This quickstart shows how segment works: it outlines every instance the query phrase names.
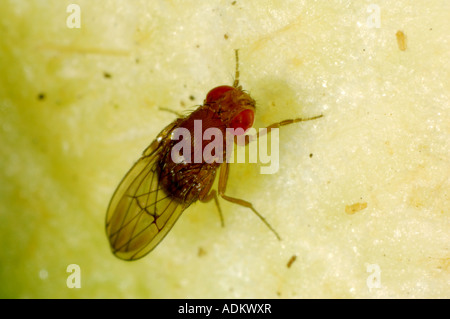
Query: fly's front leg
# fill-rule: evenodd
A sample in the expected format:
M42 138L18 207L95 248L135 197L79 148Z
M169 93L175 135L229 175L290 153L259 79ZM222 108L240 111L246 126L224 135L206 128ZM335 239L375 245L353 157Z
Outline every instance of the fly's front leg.
M284 120L279 122L274 123L266 127L266 130L263 130L262 133L263 134L270 132L270 129L275 128L280 128L280 127L300 122L303 122L318 119L324 116L322 114L320 115L308 118L300 118ZM248 145L251 142L258 139L260 136L260 129L256 134L248 137L249 138L245 138L245 142L244 145Z
M179 118L183 118L184 116L184 115L178 112L168 108L163 107L159 107L159 110L174 114Z
M308 121L317 119L323 117L323 115L321 114L316 116L308 118L300 118L284 120L280 122L274 123L268 126L267 129L275 128L279 128L279 127L295 123L300 122Z
M218 190L220 196L224 199L228 201L239 205L245 207L250 208L261 220L274 234L278 240L281 240L280 236L266 220L262 215L258 213L251 203L247 201L225 195L226 187L228 178L229 168L229 163L222 163L220 170Z

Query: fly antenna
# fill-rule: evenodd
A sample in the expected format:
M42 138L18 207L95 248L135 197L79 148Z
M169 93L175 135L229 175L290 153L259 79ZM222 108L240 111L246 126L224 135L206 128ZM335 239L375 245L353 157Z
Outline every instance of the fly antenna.
M240 49L235 49L236 68L235 73L235 81L234 79L233 87L237 88L239 85L239 59L238 50Z

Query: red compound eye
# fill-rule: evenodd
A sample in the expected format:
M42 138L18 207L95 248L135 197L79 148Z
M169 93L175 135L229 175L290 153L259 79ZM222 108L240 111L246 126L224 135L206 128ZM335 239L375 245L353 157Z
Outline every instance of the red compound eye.
M251 127L252 127L254 120L254 113L251 109L247 109L243 111L242 111L235 116L232 120L231 123L231 127L236 130L238 128L242 128L243 132L240 133L242 134L235 134L237 135L241 135Z
M223 94L229 91L234 89L234 87L226 86L220 86L210 90L210 91L207 95L206 99L206 103L210 103L216 101L221 98Z

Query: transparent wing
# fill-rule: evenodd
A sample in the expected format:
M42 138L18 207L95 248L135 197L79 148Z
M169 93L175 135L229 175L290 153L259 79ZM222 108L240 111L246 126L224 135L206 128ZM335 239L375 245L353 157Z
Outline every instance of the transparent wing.
M161 143L155 141L146 151L143 156L130 170L123 179L114 194L109 205L106 218L106 231L113 253L118 257L125 260L133 260L141 258L154 249L172 227L184 209L183 205L176 201L160 187L157 170L159 155L162 149Z

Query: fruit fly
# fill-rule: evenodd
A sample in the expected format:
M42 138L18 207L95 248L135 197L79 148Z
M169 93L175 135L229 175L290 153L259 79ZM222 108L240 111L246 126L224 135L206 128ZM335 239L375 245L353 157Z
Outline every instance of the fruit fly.
M146 255L157 246L173 226L183 211L196 201L207 202L214 200L219 212L223 227L223 218L219 203L218 196L228 201L248 208L280 239L279 235L251 203L242 199L231 197L225 194L229 171L229 165L226 160L226 154L215 154L220 160L211 162L204 159L195 162L174 160L171 155L177 141L173 139L176 130L182 128L193 131L195 121L201 120L203 132L209 128L217 128L226 136L228 127L235 129L236 135L242 134L254 125L255 101L239 84L239 67L238 50L235 50L236 70L233 86L224 85L213 88L207 95L202 105L188 115L181 116L163 129L121 181L110 201L106 217L106 231L113 253L119 258L126 260L136 260ZM268 129L274 128L298 122L316 119L323 116L319 116L286 120L269 125ZM205 149L205 143L192 140L193 149ZM212 188L216 175L219 175L218 190ZM222 150L226 150L225 137ZM230 139L233 143L235 136Z

